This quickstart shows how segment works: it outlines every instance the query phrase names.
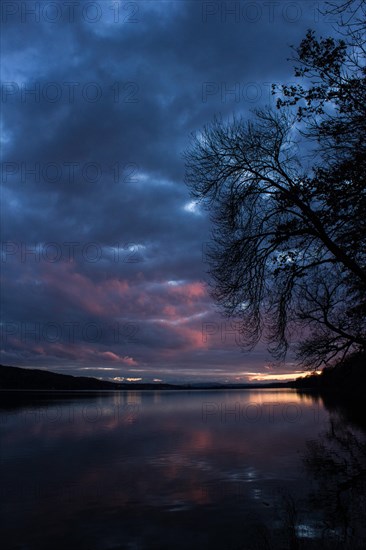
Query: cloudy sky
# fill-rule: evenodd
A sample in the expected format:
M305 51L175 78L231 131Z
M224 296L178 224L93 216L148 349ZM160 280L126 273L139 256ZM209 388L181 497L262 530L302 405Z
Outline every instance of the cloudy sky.
M322 3L306 1L205 2L184 0L39 2L2 1L2 281L2 364L46 368L60 372L109 378L175 381L199 380L242 381L294 372L297 368L289 359L285 365L274 368L263 344L250 353L241 353L237 327L221 317L207 291L205 247L210 237L209 216L192 202L184 182L184 162L182 157L191 133L199 129L216 114L248 113L257 106L274 103L270 95L270 83L293 82L289 45L298 44L309 26L324 34L331 32L332 21L317 12Z

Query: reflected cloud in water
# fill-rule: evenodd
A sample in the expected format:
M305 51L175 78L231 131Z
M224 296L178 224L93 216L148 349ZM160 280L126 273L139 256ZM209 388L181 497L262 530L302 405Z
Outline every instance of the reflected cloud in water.
M189 548L257 548L268 543L267 530L273 545L277 537L282 545L283 522L290 507L283 505L284 496L292 494L297 508L296 534L303 540L311 538L312 521L303 521L309 487L315 473L305 469L302 458L307 451L307 441L319 438L329 422L329 414L320 401L292 390L220 391L208 391L103 393L89 396L62 396L58 399L31 398L25 403L3 405L0 422L3 445L1 498L6 504L4 538L15 548L58 548L73 547L93 549L130 548L152 549ZM312 519L318 521L318 512Z

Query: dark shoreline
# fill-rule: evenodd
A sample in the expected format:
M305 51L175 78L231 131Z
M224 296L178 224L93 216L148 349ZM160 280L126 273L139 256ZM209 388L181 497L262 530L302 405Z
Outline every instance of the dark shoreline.
M152 383L126 382L118 383L101 380L89 377L79 377L57 373L45 370L24 368L0 365L0 392L6 391L21 392L37 392L41 391L54 392L73 392L78 391L87 392L116 391L126 391L130 390L134 391L153 390L165 391L170 390L174 391L191 390L226 390L231 389L238 390L253 389L286 388L293 387L294 382L284 382L241 384L199 383L176 384L164 383Z
M127 391L181 391L236 390L281 389L294 389L301 393L321 396L325 394L336 397L358 398L364 396L364 390L366 383L366 354L359 354L342 363L322 370L321 374L313 374L287 382L257 383L238 384L202 383L170 384L171 383L112 382L89 377L80 377L43 370L0 365L0 395L11 392L18 395L22 393L45 393L59 395L65 393L93 393Z
M339 411L343 417L361 429L366 430L366 422L364 418L364 406L365 370L364 357L360 357L350 365L342 365L325 370L322 374L312 375L289 382L266 383L258 384L187 384L139 383L135 382L127 383L113 383L85 377L77 377L33 369L0 366L0 409L10 410L22 407L35 407L41 404L45 406L60 402L74 400L95 400L96 398L124 392L143 392L147 397L155 392L169 393L184 392L212 392L273 390L274 391L291 390L300 396L307 396L316 401L321 400L328 411Z

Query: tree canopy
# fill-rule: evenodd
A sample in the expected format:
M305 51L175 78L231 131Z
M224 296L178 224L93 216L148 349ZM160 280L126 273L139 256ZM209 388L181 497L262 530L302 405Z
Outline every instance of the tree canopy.
M192 137L190 148L186 152L186 180L194 197L204 203L213 217L213 238L208 255L212 280L212 294L226 315L240 319L243 348L251 349L262 338L267 339L270 350L277 359L285 356L290 342L295 339L299 357L305 365L313 368L366 348L366 131L365 0L350 0L340 5L327 5L338 16L337 37L317 37L314 31L309 30L299 46L292 49L298 85L273 86L273 93L277 98L276 108L257 109L249 119L233 116L228 122L218 117Z

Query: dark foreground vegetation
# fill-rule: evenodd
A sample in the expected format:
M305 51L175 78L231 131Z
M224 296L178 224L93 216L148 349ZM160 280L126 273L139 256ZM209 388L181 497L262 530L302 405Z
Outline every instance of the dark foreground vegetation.
M349 357L343 361L333 366L324 368L320 374L311 374L294 382L293 386L300 389L309 389L316 390L320 392L331 392L344 395L348 394L354 397L364 395L366 380L366 353L360 353Z

